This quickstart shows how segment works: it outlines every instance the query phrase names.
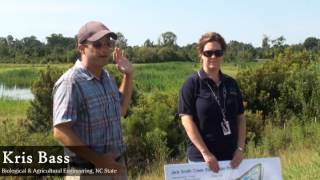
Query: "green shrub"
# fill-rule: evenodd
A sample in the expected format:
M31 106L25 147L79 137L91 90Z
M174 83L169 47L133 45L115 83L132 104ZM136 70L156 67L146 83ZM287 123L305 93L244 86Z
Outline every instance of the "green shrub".
M176 115L177 109L177 93L161 92L157 91L149 95L142 95L139 99L137 105L132 108L132 114L123 122L125 142L128 146L129 165L133 172L138 172L140 170L145 168L152 163L158 161L163 161L169 157L175 156L179 154L179 150L181 150L181 146L184 142L183 128L182 128Z
M32 132L49 132L52 128L52 107L53 103L52 96L52 91L54 84L61 75L62 75L63 71L62 69L55 68L48 66L45 70L41 70L40 73L39 79L34 82L32 86L32 92L35 97L31 102L31 106L27 111L27 117L29 120L29 124L28 129Z
M258 111L262 111L263 117L274 111L274 103L280 96L280 91L279 86L283 83L290 72L290 66L288 63L284 63L277 60L274 61L269 61L265 63L262 67L255 69L249 69L238 73L237 78L238 81L243 94L244 101L247 103L247 108L254 112Z
M262 113L261 111L257 111L256 113L251 112L253 111L247 110L245 112L246 125L247 129L247 141L251 141L255 143L255 144L258 143L261 138L263 131L264 126L263 125L263 120Z
M247 104L247 108L254 112L258 111L262 111L263 119L265 120L267 116L271 116L275 118L270 119L274 124L277 120L277 123L282 126L292 116L298 117L302 121L313 119L319 116L320 90L320 83L319 64L305 57L306 53L299 53L295 54L288 51L287 54L281 54L278 59L266 62L262 67L255 69L250 69L240 72L237 77L238 81L243 93L244 100ZM300 56L301 60L299 62L298 60Z
M316 68L316 64L313 64L306 67L296 70L286 78L286 80L281 84L280 89L281 94L278 100L278 105L279 111L285 114L293 114L297 116L303 121L311 121L320 116L320 72Z
M11 119L8 119L0 121L1 126L0 129L1 130L0 137L0 145L5 146L50 146L57 145L57 142L54 141L52 136L52 132L51 131L45 132L29 132L25 125L26 125L26 119L19 118L15 120L15 121Z

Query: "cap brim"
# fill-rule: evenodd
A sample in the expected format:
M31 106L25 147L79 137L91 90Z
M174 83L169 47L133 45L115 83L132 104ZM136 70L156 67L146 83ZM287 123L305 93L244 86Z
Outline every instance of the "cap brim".
M113 38L112 39L116 40L117 39L117 35L115 33L108 30L104 30L100 31L89 38L86 40L94 42L95 41L96 41L100 39L106 35L111 35L109 36Z

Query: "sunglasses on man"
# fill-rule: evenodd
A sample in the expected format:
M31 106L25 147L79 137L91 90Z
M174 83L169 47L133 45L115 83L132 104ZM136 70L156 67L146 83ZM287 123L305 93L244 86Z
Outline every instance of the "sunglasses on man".
M211 58L214 54L214 57L218 57L216 58L223 56L224 55L224 51L222 50L205 50L207 51L203 51L203 55L208 58Z
M109 40L103 40L92 42L87 41L85 44L92 44L93 47L97 49L99 49L103 47L114 48L115 44L115 40L107 39Z

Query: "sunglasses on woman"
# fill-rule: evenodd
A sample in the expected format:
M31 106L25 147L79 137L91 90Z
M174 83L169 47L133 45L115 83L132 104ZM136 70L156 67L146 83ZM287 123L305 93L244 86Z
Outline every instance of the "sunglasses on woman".
M213 54L215 58L216 56L217 58L223 56L224 55L224 51L222 50L205 50L207 51L203 51L203 55L208 58L210 58L212 57Z

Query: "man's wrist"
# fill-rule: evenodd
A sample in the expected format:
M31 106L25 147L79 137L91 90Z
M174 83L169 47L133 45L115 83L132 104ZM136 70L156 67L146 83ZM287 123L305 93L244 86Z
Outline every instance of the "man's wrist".
M133 71L128 73L123 73L123 76L126 78L132 78L133 76Z

